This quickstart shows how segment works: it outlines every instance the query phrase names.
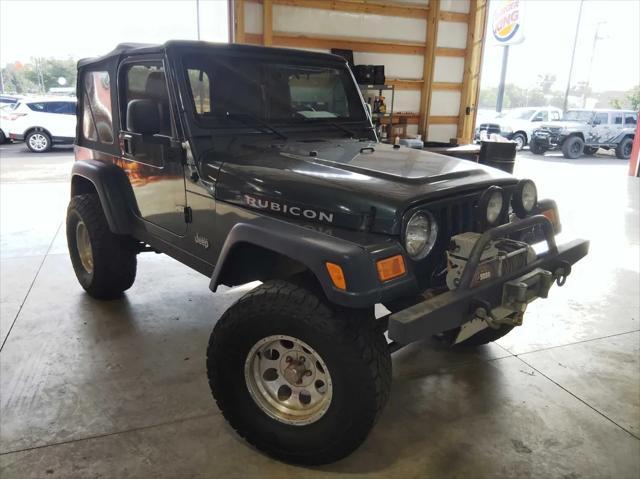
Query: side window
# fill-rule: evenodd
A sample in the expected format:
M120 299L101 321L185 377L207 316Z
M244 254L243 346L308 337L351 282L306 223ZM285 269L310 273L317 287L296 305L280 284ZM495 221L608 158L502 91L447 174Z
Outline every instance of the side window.
M559 120L560 118L560 113L557 111L551 111L551 120Z
M195 69L187 69L189 83L193 98L195 110L199 115L211 113L211 98L210 100L211 86L209 76L205 71Z
M609 122L608 113L604 112L598 112L600 113L596 113L594 120L595 120L595 124L600 125L607 125Z
M112 114L110 80L109 73L105 71L90 71L85 73L83 84L83 107L82 130L84 138L91 141L98 141L104 144L113 144L114 140ZM67 102L66 108L73 108L73 103Z
M633 126L637 125L637 113L625 113L625 126Z
M32 110L38 112L46 112L46 104L44 103L27 103L27 106Z
M611 114L612 120L612 124L617 125L622 125L623 123L623 116L622 112L614 112Z
M161 62L149 62L147 63L135 64L128 67L125 74L126 87L124 93L123 128L127 130L127 107L131 101L143 99L152 101L156 104L161 126L159 134L167 136L171 136L171 124L168 93L164 70Z
M45 108L46 112L56 114L75 115L75 104L71 102L49 102L45 104Z
M548 121L548 113L545 109L545 111L539 111L535 116L532 121Z

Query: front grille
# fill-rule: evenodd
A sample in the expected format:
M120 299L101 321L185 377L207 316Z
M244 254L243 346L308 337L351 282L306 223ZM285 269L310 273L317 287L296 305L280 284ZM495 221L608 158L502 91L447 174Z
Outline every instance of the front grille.
M464 232L481 232L476 217L476 206L482 191L447 199L425 205L424 209L428 210L438 222L438 238L431 253L423 260L417 262L417 266L414 270L420 285L426 287L438 287L446 285L446 252L449 248L451 237ZM510 200L510 191L509 187L504 187L506 195L505 202ZM506 214L498 224L502 224L508 220Z
M500 132L500 124L484 123L480 125L479 130L482 131L486 131L488 136L489 135L493 133L499 134Z

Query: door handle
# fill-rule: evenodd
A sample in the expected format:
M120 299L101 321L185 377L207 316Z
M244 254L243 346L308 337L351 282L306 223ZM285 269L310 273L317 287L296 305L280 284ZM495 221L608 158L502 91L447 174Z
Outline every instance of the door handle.
M123 153L134 156L133 140L133 136L125 134L121 136L122 146Z

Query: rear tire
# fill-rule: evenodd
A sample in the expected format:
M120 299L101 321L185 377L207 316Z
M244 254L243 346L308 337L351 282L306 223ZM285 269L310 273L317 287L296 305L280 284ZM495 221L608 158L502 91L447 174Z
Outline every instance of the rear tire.
M529 145L531 153L538 155L542 155L545 153L546 149L541 146L533 139L530 143Z
M0 144L4 144L7 140L7 138L3 131L1 129L0 132Z
M631 155L633 143L633 139L629 137L625 137L616 147L615 152L617 158L622 159L629 159Z
M391 381L391 361L383 331L376 323L372 311L335 309L319 295L286 281L268 281L248 293L224 313L212 332L207 353L207 372L212 393L223 415L240 436L270 456L287 462L308 465L326 464L347 456L364 441L388 399ZM307 406L301 398L316 394ZM319 391L318 380L326 389L324 393ZM308 385L297 386L298 381L309 381ZM300 374L291 380L290 374Z
M52 139L46 132L42 131L30 131L25 138L25 142L29 150L35 153L43 153L49 151L52 147Z
M90 296L99 299L112 299L121 296L123 292L132 286L136 277L137 263L136 253L132 240L128 237L114 234L110 231L99 200L98 196L94 194L85 194L72 197L67 210L66 230L69 253L76 276L81 285Z
M564 141L562 145L562 151L565 158L570 159L576 159L580 157L583 153L584 149L584 141L580 137L576 136L571 136Z

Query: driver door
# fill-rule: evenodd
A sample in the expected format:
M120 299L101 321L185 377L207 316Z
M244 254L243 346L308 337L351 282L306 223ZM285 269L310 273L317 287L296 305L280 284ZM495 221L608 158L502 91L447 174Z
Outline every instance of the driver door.
M175 147L170 146L174 131L164 67L161 58L131 61L121 65L120 76L122 88L120 96L122 117L120 137L120 147L124 162L122 166L129 177L141 218L162 229L155 233L160 233L164 230L176 235L184 236L187 227L185 214L186 200L184 169L181 158ZM157 133L148 133L142 134L136 131L131 104L141 100L151 102L160 120Z

